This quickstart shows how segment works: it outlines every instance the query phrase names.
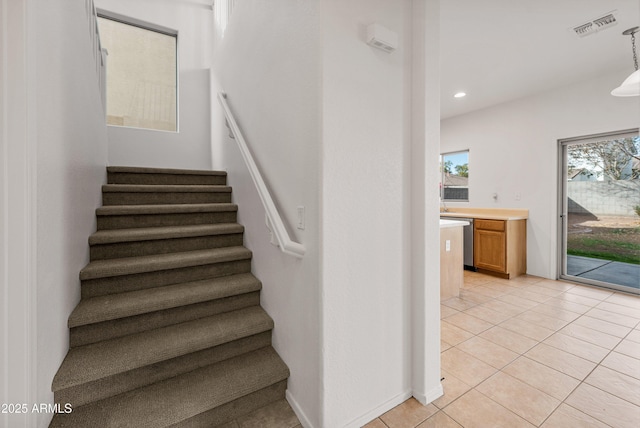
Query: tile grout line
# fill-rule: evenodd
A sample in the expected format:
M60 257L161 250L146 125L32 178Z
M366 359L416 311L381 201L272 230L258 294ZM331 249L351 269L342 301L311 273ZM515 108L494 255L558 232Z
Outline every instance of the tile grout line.
M473 390L504 409L518 418L523 420L533 425L530 421L511 410L480 391L476 389L479 385L483 383L487 380L499 373L501 371L498 371L481 382L477 385L472 387L467 391L445 406L445 407L439 410L443 411L448 416L459 424L464 428L464 426L461 422L454 418L454 416L446 412L446 409L450 406Z

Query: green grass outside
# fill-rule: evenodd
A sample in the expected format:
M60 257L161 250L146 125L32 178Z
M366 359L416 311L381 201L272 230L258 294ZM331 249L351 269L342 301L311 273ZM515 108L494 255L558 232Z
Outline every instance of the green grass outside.
M615 239L601 239L587 235L580 235L578 236L572 236L568 244L567 254L572 255L636 264L640 264L640 245L634 242L622 241ZM612 231L611 235L616 235L620 231ZM637 229L630 233L633 235L637 233Z
M568 255L580 256L611 261L615 261L633 264L640 265L640 257L629 256L621 255L610 253L597 251L593 251L573 250L569 249L567 252Z

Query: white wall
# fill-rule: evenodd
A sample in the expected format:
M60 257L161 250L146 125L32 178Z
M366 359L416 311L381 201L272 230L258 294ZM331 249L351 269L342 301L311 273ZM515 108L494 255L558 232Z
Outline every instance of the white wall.
M211 135L209 89L209 70L211 66L213 32L213 18L210 0L188 0L96 0L96 6L101 9L178 31L178 133L109 126L109 165L116 165L179 168L194 169L210 169L210 141Z
M527 273L548 278L557 278L557 254L558 140L568 138L639 127L640 123L640 104L636 97L626 98L612 97L609 92L628 75L629 69L588 81L445 120L441 124L442 133L441 150L445 152L469 149L470 186L468 203L446 203L451 206L528 208L529 212L527 231ZM498 192L498 201L494 202L491 195ZM521 200L516 200L516 192L521 193Z
M358 427L411 396L411 326L409 238L411 105L408 89L411 85L411 2L383 0L329 1L322 2L322 90L323 141L322 146L322 291L323 349L323 427ZM399 48L390 55L365 44L366 25L377 22L399 34Z
M227 91L229 104L235 116L293 239L304 244L307 252L302 260L285 255L269 243L269 238L265 225L265 213L234 141L229 139L217 100L213 104L213 168L227 170L235 202L239 204L239 220L245 227L245 245L254 252L253 272L263 283L261 298L263 307L275 320L273 344L291 370L287 397L306 427L321 427L321 361L319 241L320 228L319 211L319 150L321 138L320 117L320 58L318 1L263 0L247 0L237 3L223 39L219 31L213 69L213 97L221 90ZM295 229L297 206L306 206L306 230Z
M412 395L423 404L429 403L443 394L441 382L440 357L440 258L440 239L438 199L440 134L440 64L438 59L440 55L439 38L440 0L412 0L413 30L412 87L408 97L412 100L410 165L411 169L411 185L410 226L411 256L412 366Z
M37 364L36 359L37 335L35 315L36 287L34 276L35 268L35 237L33 233L35 213L33 202L35 195L35 158L35 142L29 130L29 119L34 108L27 103L31 80L27 78L30 62L34 54L33 41L27 37L27 30L36 19L27 9L32 5L25 0L3 0L0 4L0 92L0 234L0 306L0 336L2 351L0 355L0 403L30 403L35 401ZM35 415L0 414L0 425L26 428L37 425Z
M254 270L264 283L263 305L276 320L274 344L292 370L288 398L306 427L358 427L415 394L424 401L435 399L441 392L439 377L439 293L437 167L439 115L437 77L437 0L415 0L423 17L416 22L436 30L422 32L421 53L412 52L412 0L298 2L239 1L223 36L218 31L213 79L214 90L223 89L288 225L295 225L295 206L307 206L307 230L289 230L309 251L301 263L280 254L268 244L263 211L234 143L228 139L219 107L214 102L213 167L228 169L235 200L240 204L240 221L246 226L245 243L255 252ZM399 50L390 55L365 45L365 26L375 21L400 34ZM415 114L417 127L413 130L412 55L432 56L422 68L420 112ZM414 227L421 234L419 259L412 258ZM423 157L414 167L422 169L412 177L413 155ZM421 207L419 216L411 215L415 204ZM420 351L414 361L414 336ZM412 297L423 300L413 308ZM412 310L421 312L413 319Z
M106 179L107 139L104 113L100 97L91 43L87 35L88 31L84 2L69 2L65 0L57 0L39 4L37 10L37 69L36 82L37 100L37 252L38 402L52 402L51 381L68 349L68 335L67 318L79 299L79 271L88 261L88 236L95 231L95 208L101 205L101 186ZM52 415L39 415L40 426Z
M51 387L52 379L68 349L67 319L80 296L79 271L88 261L87 237L95 230L95 209L100 203L100 186L104 181L107 156L106 131L88 25L86 3L59 0L43 3L30 1L10 2L19 12L10 15L16 43L8 59L25 59L24 63L8 61L10 73L3 78L3 87L20 88L25 92L10 94L3 105L3 114L10 110L13 130L22 127L23 131L11 135L18 138L3 139L3 176L4 192L3 216L8 220L3 255L12 264L9 277L3 276L3 297L19 297L11 300L8 325L18 331L26 325L26 338L8 342L9 355L16 356L16 345L29 372L26 378L27 387L12 373L3 389L16 402L16 392L27 390L22 400L29 405L54 402ZM30 414L9 422L7 426L47 426L52 414ZM9 360L8 372L21 371L15 361ZM12 75L16 68L22 71L22 76ZM22 222L16 221L16 213L23 215ZM20 35L26 37L26 43L20 43ZM15 192L23 192L19 199ZM25 340L29 347L21 347Z

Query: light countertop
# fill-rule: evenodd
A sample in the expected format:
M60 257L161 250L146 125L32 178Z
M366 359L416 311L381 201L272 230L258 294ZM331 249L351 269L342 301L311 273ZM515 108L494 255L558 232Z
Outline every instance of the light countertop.
M444 219L440 219L440 228L462 227L470 224L470 223L466 221L454 220Z
M451 208L445 212L440 211L440 216L450 218L474 218L500 220L519 220L528 219L528 209L507 209L485 208Z

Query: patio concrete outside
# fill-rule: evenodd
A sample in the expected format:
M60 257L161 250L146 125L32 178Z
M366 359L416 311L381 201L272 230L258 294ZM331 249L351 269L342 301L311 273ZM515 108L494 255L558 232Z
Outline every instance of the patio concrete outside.
M567 255L567 274L573 276L630 287L640 290L640 265L584 257Z

